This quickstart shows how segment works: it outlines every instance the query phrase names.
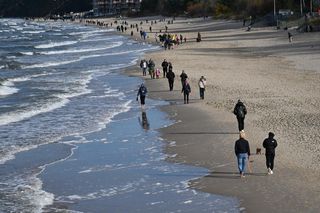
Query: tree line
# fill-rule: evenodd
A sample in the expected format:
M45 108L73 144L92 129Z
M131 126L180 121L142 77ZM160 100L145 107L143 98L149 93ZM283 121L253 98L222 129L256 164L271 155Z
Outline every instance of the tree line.
M178 15L184 14L188 16L205 16L228 17L259 16L263 16L273 12L274 8L274 0L143 0L142 2L141 9L142 13L147 14ZM310 1L312 1L314 8L319 8L320 4L320 0L275 0L276 4L276 9L289 9L296 12L300 12L300 3L302 3L303 11L308 13Z
M256 16L262 16L273 12L274 4L274 0L142 0L140 13L137 15L160 15L173 16L184 15L193 17L200 16L233 17ZM42 17L54 14L63 14L67 12L74 12L87 11L92 9L92 4L93 0L0 0L0 16L9 17ZM289 9L296 12L300 12L300 3L303 3L303 8L304 12L307 12L309 7L310 1L312 1L314 8L320 8L320 0L279 0L275 0L277 9Z
M63 14L69 12L76 12L87 11L92 9L92 0L0 0L0 16L3 17L44 17L49 16L55 14Z

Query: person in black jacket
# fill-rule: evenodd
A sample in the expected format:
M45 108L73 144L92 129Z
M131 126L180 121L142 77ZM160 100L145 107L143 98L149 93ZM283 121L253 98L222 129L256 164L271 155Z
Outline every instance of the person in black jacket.
M244 129L244 122L245 116L247 113L246 107L245 106L241 100L239 99L236 105L235 106L233 113L236 115L238 123L238 127L239 131L245 130Z
M186 80L187 80L188 77L184 70L183 69L181 74L180 74L182 89L184 85Z
M263 147L265 148L266 164L268 170L268 174L273 174L274 163L275 153L275 149L277 146L277 142L274 138L274 133L270 132L269 131L269 136L263 142Z
M138 91L136 100L138 101L138 97L140 97L140 103L142 108L144 108L145 103L145 99L147 95L147 91L148 93L147 89L143 83L140 85L140 86Z
M250 148L249 143L246 139L245 141L245 134L243 130L241 131L240 132L240 137L235 143L235 148L234 146L235 151L235 155L237 156L238 167L240 175L240 177L244 177L244 173L246 168L246 162L250 155Z
M169 69L169 72L166 74L167 80L168 78L169 88L171 92L173 90L174 82L175 75L173 71L171 70L173 69Z
M163 78L165 78L167 73L169 64L168 63L165 58L164 60L161 65L162 65L163 71Z
M189 83L187 79L184 81L184 85L183 85L181 93L185 94L184 95L184 104L188 104L189 102L189 95L191 92L191 88Z

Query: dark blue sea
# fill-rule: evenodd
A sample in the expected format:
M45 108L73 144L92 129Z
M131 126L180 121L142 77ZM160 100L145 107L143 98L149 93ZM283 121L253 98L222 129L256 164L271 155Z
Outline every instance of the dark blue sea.
M117 212L239 212L239 204L237 199L203 193L189 188L187 182L205 175L209 172L205 169L185 165L168 163L166 159L172 157L162 154L165 144L157 129L167 126L173 123L158 107L168 103L147 99L147 108L143 112L135 99L138 86L142 79L127 76L123 74L124 69L133 66L149 51L155 51L157 47L134 41L116 34L112 29L62 22L38 22L19 19L0 19L0 212ZM166 142L174 146L174 141Z

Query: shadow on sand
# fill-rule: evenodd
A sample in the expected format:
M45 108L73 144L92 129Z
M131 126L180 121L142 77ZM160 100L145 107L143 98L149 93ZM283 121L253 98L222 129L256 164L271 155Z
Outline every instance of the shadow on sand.
M215 178L232 179L239 179L240 177L239 178L239 173L237 172L210 172L210 174L205 176L207 178ZM254 176L265 176L268 174L264 173L247 173L245 174L247 177Z
M215 135L237 135L240 133L238 132L175 132L171 133L166 133L168 134L177 135L181 134L182 135L196 135L200 134Z

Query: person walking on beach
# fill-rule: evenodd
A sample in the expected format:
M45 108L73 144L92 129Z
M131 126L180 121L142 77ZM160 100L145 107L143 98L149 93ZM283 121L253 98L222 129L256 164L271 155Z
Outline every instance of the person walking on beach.
M182 89L184 85L186 80L187 80L188 77L184 70L182 70L182 73L180 75L182 87Z
M245 138L245 132L242 130L239 135L240 138L235 142L235 148L234 146L235 152L235 154L237 158L238 167L240 175L241 178L245 177L244 175L246 168L246 162L248 158L249 160L250 154L250 148L249 143Z
M235 106L233 113L236 115L238 123L238 127L239 131L245 130L244 129L244 122L245 116L247 113L246 107L245 106L241 100L239 99L236 105Z
M204 95L206 84L206 80L203 75L202 77L201 75L201 77L198 83L199 88L200 92L200 99L204 99Z
M183 85L181 93L183 93L184 97L184 104L188 104L189 102L189 95L191 92L191 88L189 83L187 79L184 81L184 85Z
M197 39L196 40L197 42L201 42L202 40L202 38L200 32L198 32Z
M167 77L166 76L169 64L168 63L165 58L164 60L161 65L162 65L163 71L163 78Z
M147 89L143 83L140 85L140 86L138 91L136 100L138 101L138 98L140 98L140 103L142 108L144 108L145 104L145 100L147 93Z
M277 142L274 138L274 133L270 132L269 131L268 137L263 142L263 147L265 148L266 164L268 172L268 174L273 174L274 163L275 153L275 149L277 146Z
M141 67L143 72L143 76L146 76L146 72L148 65L147 61L145 59L141 60L140 65L140 67Z
M171 62L167 63L170 64L168 66L169 70L171 70L172 72L173 68L172 63Z
M167 72L166 76L168 80L169 86L170 91L172 91L174 86L174 81L175 75L173 71L171 70L173 69L169 69L168 74Z
M290 44L292 42L293 38L292 34L289 32L288 33L288 37Z
M156 78L155 77L155 69L154 71L155 67L155 64L152 59L149 59L148 65L149 71L149 73L152 79Z

